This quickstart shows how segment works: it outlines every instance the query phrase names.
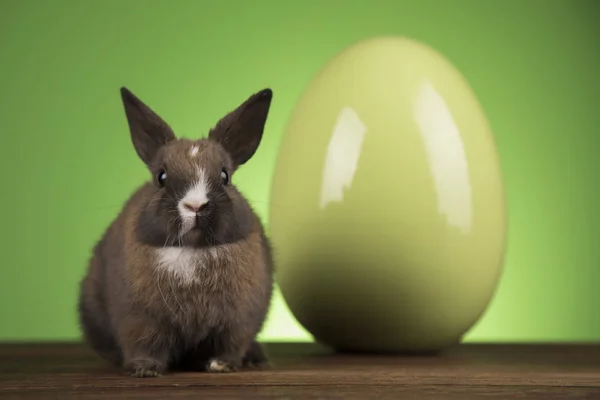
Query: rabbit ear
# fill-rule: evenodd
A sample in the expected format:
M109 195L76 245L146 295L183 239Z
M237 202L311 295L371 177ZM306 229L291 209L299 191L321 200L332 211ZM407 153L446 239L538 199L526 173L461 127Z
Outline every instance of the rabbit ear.
M133 144L138 155L147 166L152 162L158 150L168 142L175 139L175 135L169 125L164 121L152 110L131 92L123 86L120 91L123 102Z
M264 89L250 97L237 108L219 121L209 134L209 138L218 142L228 151L237 167L245 163L254 155L261 141L269 110L273 92L269 89Z

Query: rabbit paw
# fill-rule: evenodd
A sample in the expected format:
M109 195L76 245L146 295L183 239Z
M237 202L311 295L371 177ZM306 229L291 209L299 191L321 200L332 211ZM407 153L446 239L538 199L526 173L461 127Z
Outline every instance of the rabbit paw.
M236 371L237 369L236 367L229 363L219 359L211 359L208 363L206 368L208 372L217 373L227 373Z
M158 370L157 368L148 366L138 366L133 368L130 372L130 376L138 378L142 378L157 377L161 376L161 374Z
M138 378L142 378L157 377L161 376L163 371L163 364L155 360L151 359L138 359L128 363L127 370L130 376Z

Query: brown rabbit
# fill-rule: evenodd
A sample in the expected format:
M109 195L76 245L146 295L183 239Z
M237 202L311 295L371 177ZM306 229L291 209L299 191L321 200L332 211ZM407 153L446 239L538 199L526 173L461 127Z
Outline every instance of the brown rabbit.
M269 88L256 93L217 123L206 138L198 140L177 139L169 125L126 88L121 88L121 94L134 147L139 156L149 169L152 179L140 187L132 196L96 246L86 276L82 281L78 309L84 337L91 347L106 360L137 377L157 376L171 369L189 368L214 372L230 372L250 364L268 363L267 358L255 338L262 327L269 308L273 283L273 270L270 246L259 219L245 199L231 182L232 174L253 156L261 140L273 93Z

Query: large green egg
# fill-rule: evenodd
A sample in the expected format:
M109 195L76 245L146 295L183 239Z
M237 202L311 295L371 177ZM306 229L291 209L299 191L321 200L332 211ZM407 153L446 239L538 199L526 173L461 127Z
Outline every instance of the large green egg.
M465 79L442 55L427 46L406 38L382 37L363 41L351 46L331 60L311 82L290 116L277 160L270 207L270 234L273 242L281 292L294 316L319 341L345 351L402 352L437 351L459 342L466 331L481 317L492 297L501 274L506 240L506 213L502 177L494 137L482 108Z

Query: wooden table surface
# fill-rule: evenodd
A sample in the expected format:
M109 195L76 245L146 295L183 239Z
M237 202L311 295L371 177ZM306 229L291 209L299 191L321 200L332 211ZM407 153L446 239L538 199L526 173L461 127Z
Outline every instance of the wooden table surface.
M0 344L0 398L29 399L185 399L276 399L285 400L342 399L346 400L363 399L447 399L452 400L487 399L600 399L600 345L461 345L439 356L385 356L341 355L314 344L282 344L274 343L267 346L272 360L272 369L237 372L229 374L188 373L176 373L148 379L135 379L108 368L86 348L78 344Z

